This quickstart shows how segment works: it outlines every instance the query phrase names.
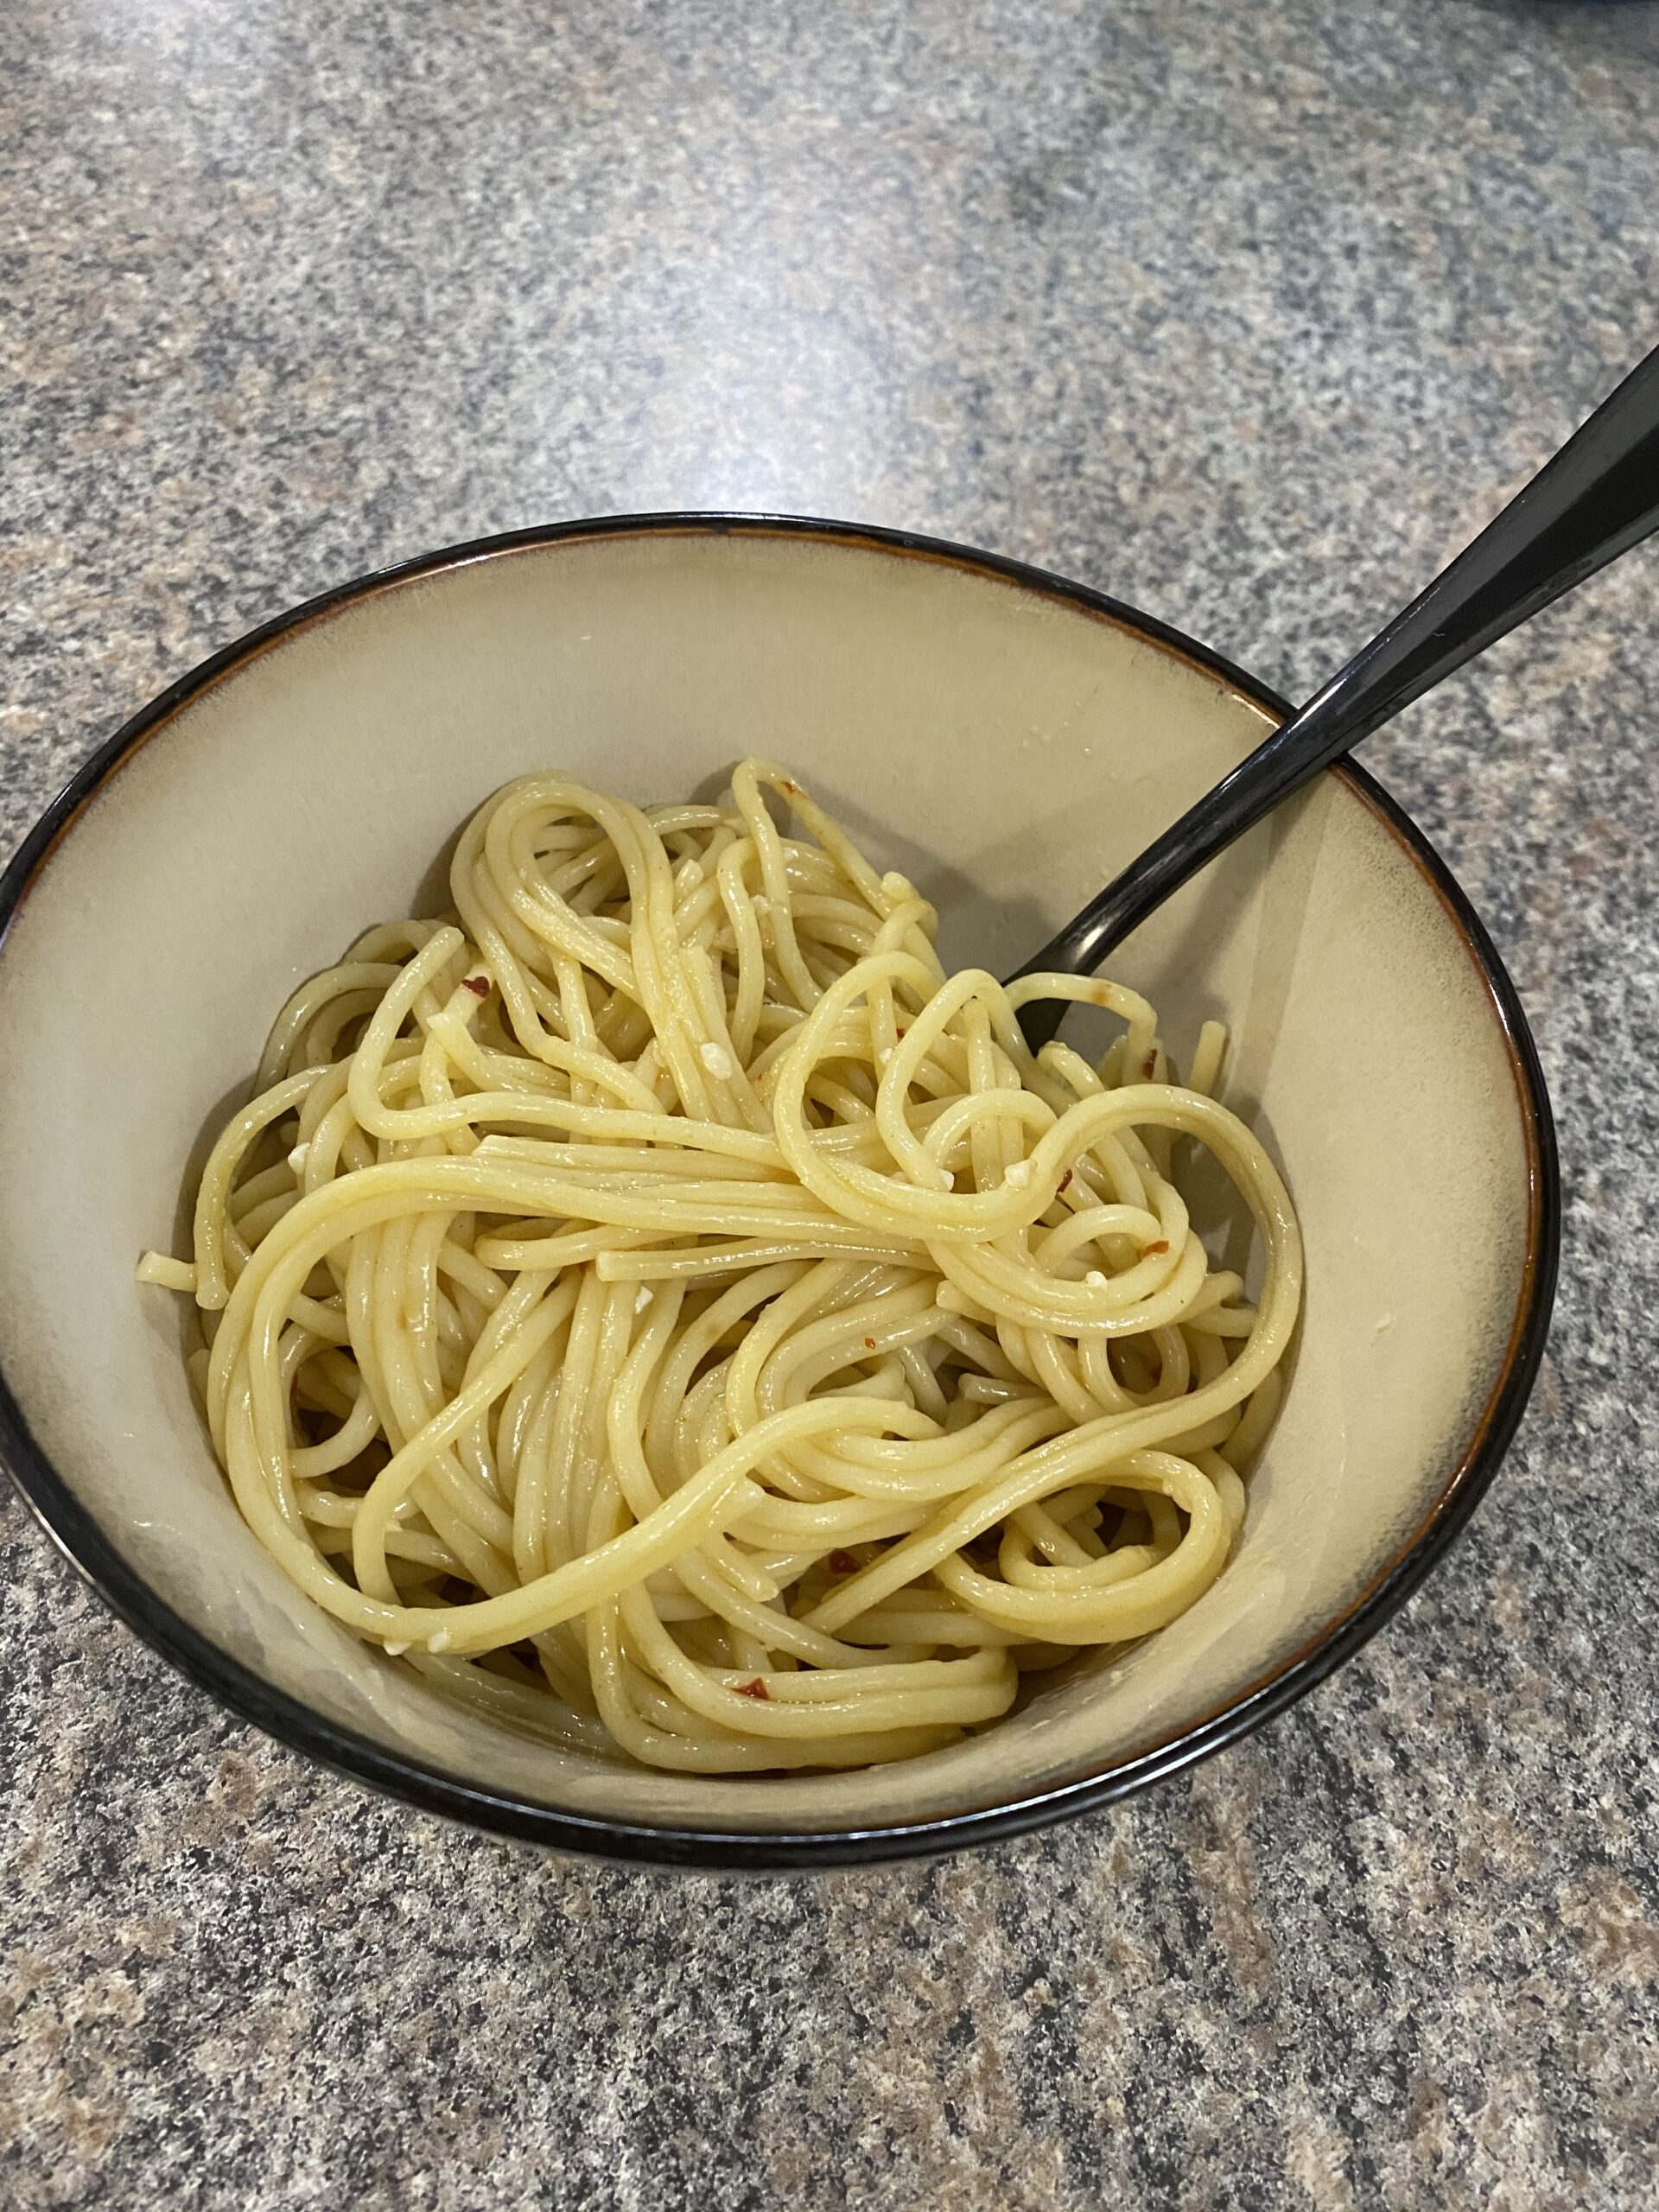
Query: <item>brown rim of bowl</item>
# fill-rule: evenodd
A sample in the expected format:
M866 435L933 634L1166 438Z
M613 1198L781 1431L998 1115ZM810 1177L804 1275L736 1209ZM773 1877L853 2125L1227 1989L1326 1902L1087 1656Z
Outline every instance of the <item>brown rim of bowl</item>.
M943 1816L859 1828L760 1832L631 1823L571 1813L464 1782L334 1724L239 1663L168 1607L130 1567L36 1444L0 1361L0 1456L48 1536L118 1618L199 1686L267 1734L335 1770L419 1808L508 1838L620 1859L750 1872L880 1861L985 1844L1121 1800L1240 1739L1314 1688L1374 1635L1448 1550L1490 1484L1523 1414L1547 1339L1559 1256L1560 1198L1553 1118L1535 1047L1512 981L1461 887L1422 832L1366 771L1347 760L1331 768L1387 826L1436 894L1479 974L1508 1051L1523 1125L1529 1166L1528 1226L1521 1294L1498 1376L1463 1452L1425 1516L1340 1615L1221 1707L1109 1764L1010 1800L968 1804ZM1023 563L913 533L787 516L674 512L582 520L524 530L449 547L341 585L257 627L170 685L95 753L38 821L0 877L0 953L29 890L88 801L187 704L271 647L348 606L442 572L525 551L620 536L734 535L809 539L947 565L1046 597L1135 633L1222 681L1276 720L1292 711L1283 699L1219 654L1107 595Z

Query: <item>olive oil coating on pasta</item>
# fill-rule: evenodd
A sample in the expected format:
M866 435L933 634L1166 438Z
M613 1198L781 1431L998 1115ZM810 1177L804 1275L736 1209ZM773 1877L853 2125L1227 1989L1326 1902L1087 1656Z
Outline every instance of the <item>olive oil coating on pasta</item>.
M901 874L880 874L783 769L745 761L724 804L638 806L552 774L524 778L489 800L459 842L446 917L376 925L281 1009L248 1103L223 1128L201 1178L189 1261L147 1255L139 1277L194 1295L204 1340L190 1362L216 1449L245 1519L300 1587L353 1632L509 1726L606 1756L702 1773L856 1765L925 1753L1007 1713L1024 1673L1159 1630L1200 1598L1223 1568L1246 1510L1243 1475L1272 1420L1300 1291L1300 1241L1281 1178L1245 1124L1212 1097L1224 1040L1208 1025L1181 1084L1144 1000L1106 979L944 971L932 910ZM1258 1294L1211 1264L1177 1186L1194 1144L1214 1154L1252 1216L1262 1253ZM1030 1056L1015 1016L1027 999L1056 995L1106 1008L1123 1027L1097 1065L1060 1043Z

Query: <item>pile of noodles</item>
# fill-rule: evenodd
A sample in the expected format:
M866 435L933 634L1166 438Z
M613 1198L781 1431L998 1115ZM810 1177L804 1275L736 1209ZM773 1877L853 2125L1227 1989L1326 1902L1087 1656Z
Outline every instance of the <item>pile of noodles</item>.
M881 874L781 769L749 760L733 775L730 804L639 807L549 774L510 785L473 820L454 854L451 916L375 926L282 1008L248 1104L225 1126L201 1179L190 1262L147 1255L140 1275L194 1294L205 1339L192 1362L216 1448L245 1518L298 1586L348 1629L498 1719L567 1744L696 1772L861 1764L924 1752L1007 1712L1023 1672L1158 1630L1198 1600L1222 1569L1245 1511L1242 1475L1272 1420L1300 1294L1300 1244L1281 1179L1245 1126L1211 1097L1224 1040L1211 1025L1179 1084L1147 1002L1109 981L1037 975L1012 986L938 963L933 912L902 875ZM1183 1139L1209 1148L1253 1215L1262 1247L1259 1295L1209 1262L1172 1173ZM1031 1057L1014 1014L1038 995L1103 1006L1126 1025L1096 1066L1058 1043Z

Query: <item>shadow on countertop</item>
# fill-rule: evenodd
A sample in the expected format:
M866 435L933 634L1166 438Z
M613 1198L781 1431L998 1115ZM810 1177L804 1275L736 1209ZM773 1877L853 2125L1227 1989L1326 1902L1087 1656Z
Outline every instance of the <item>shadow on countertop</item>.
M1472 0L1479 12L1522 20L1559 31L1575 44L1626 55L1636 54L1659 62L1659 0Z

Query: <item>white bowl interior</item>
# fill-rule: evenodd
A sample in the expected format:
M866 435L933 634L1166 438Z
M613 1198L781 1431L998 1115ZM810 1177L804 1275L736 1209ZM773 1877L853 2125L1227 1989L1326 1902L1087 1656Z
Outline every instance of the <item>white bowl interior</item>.
M1114 970L1154 997L1178 1058L1211 1014L1234 1031L1225 1096L1252 1121L1287 1172L1307 1243L1307 1292L1293 1388L1255 1478L1243 1541L1221 1580L1184 1618L1137 1648L1096 1656L982 1736L911 1764L844 1775L756 1780L677 1777L561 1755L457 1711L300 1598L238 1517L191 1403L175 1301L132 1282L137 1252L175 1236L183 1164L214 1109L250 1075L270 1016L289 990L372 919L406 912L462 818L507 777L552 764L644 801L710 788L747 752L786 760L886 865L912 874L943 911L946 957L1005 970L1264 732L1261 709L1180 653L1065 601L946 561L780 532L598 537L497 555L375 593L286 636L195 697L124 764L76 820L32 887L0 957L1 1361L35 1439L84 1505L167 1605L245 1666L339 1725L466 1781L588 1816L757 1833L918 1821L1029 1796L1124 1762L1235 1703L1350 1611L1433 1512L1496 1386L1523 1292L1528 1162L1521 1099L1487 985L1440 898L1390 826L1348 784L1331 777L1244 842L1143 930Z

